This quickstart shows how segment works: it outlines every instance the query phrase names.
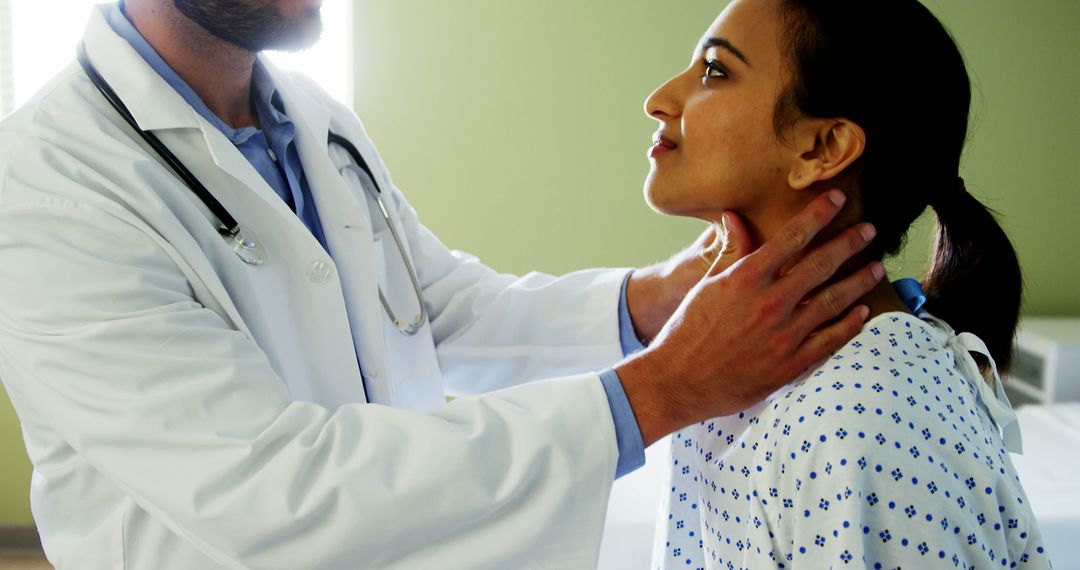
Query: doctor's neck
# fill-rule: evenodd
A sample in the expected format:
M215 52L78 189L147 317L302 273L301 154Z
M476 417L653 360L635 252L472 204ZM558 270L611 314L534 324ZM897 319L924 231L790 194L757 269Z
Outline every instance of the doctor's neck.
M252 75L256 52L246 50L214 35L179 11L173 0L125 0L122 5L125 14L139 32L168 64L200 97L211 111L231 127L258 126L258 119L252 107L251 94Z

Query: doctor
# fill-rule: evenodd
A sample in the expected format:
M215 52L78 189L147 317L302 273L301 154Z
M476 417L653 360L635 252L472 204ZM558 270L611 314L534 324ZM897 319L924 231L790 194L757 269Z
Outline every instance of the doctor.
M814 289L873 236L872 227L851 228L801 260L810 241L842 207L842 195L820 200L791 222L783 240L768 243L730 268L701 262L715 256L718 240L710 233L665 265L639 270L591 270L560 277L502 275L443 245L426 229L391 180L356 116L303 77L278 71L256 54L264 49L308 46L319 34L318 0L130 0L93 9L79 58L0 127L0 375L19 415L34 472L30 499L48 557L58 568L584 568L595 566L608 493L614 477L641 465L643 447L677 428L750 405L855 334L865 313L846 307L880 280L879 266L861 268L834 289ZM745 228L731 216L726 244L742 255L751 250Z

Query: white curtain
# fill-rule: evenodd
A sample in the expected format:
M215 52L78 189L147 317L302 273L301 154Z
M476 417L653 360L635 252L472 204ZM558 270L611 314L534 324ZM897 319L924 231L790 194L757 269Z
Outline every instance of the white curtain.
M0 0L0 118L14 110L14 87L13 64L12 33L10 0Z
M0 117L22 104L74 59L75 47L82 36L92 5L106 0L0 0ZM351 105L352 77L352 27L351 0L326 0L322 7L324 31L321 41L314 48L294 54L273 53L269 56L284 67L303 71L343 102Z

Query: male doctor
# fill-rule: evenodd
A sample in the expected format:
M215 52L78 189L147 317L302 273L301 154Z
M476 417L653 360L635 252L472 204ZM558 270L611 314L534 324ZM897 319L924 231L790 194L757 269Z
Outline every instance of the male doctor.
M856 334L865 313L847 307L881 278L877 266L861 268L836 287L818 291L817 286L872 237L872 228L852 228L821 246L780 276L843 205L839 193L823 197L790 223L782 239L752 250L740 221L730 218L725 242L741 260L730 267L702 262L718 253L711 233L665 264L636 271L595 269L561 277L501 275L442 244L425 228L391 180L356 116L303 77L278 71L257 55L262 49L303 47L319 35L319 0L131 0L94 8L84 38L87 69L74 62L0 128L0 375L17 411L34 468L31 502L48 557L57 568L587 568L595 565L611 481L643 463L643 447L680 427L750 405ZM138 126L158 138L243 228L243 246L217 229L225 221L129 125L88 78L91 70L110 86ZM330 132L355 145L370 174L339 144L327 145ZM399 325L423 313L413 335ZM387 209L385 217L373 197L380 192ZM447 405L444 393L462 396Z

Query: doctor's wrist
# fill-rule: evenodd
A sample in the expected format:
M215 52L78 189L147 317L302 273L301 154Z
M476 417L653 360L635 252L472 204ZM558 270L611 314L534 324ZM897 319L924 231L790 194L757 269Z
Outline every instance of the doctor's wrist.
M706 268L702 269L700 260L679 256L664 263L636 270L632 273L628 281L626 291L626 302L634 327L634 331L640 341L647 345L655 338L690 290L703 276Z
M618 364L614 368L620 379L625 393L636 418L643 442L646 447L673 432L692 423L692 402L678 388L670 379L676 376L671 373L670 362L666 363L654 350L647 349L630 357Z
M626 296L627 305L638 338L645 344L649 344L659 333L690 291L712 267L724 244L718 237L723 233L714 225L710 225L691 245L664 262L637 270L631 276L627 283Z

